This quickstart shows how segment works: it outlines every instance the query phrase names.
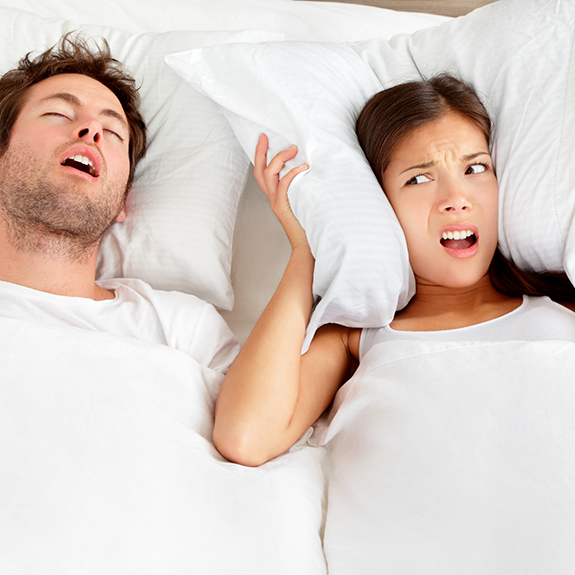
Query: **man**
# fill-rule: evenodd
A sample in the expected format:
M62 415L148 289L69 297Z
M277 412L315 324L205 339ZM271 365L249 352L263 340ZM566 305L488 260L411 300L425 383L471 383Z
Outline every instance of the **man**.
M103 233L125 219L124 204L137 164L146 149L146 134L135 83L111 56L107 44L94 49L77 37L65 36L58 45L33 59L26 57L0 80L0 573L187 573L212 560L208 545L188 543L204 536L210 542L216 535L206 531L205 519L220 458L211 441L214 403L223 375L236 354L238 343L214 307L189 294L158 291L138 280L120 279L95 282L96 257Z
M107 43L93 50L86 41L66 35L57 46L32 59L24 57L17 68L0 78L0 271L0 303L6 297L10 303L4 306L15 317L23 317L33 307L46 316L47 322L82 326L169 345L190 353L204 365L224 371L235 353L236 344L223 322L211 307L189 296L157 292L141 282L114 280L96 283L95 273L98 248L104 232L115 222L121 222L125 219L124 204L136 167L146 150L146 127L138 110L139 98L134 81L111 56ZM72 301L61 297L46 298L45 294L85 299L85 306L76 305L63 314ZM113 305L96 307L93 303L112 299ZM196 316L202 316L205 326L199 331ZM192 339L203 344L193 352ZM166 325L179 326L174 332L166 330Z

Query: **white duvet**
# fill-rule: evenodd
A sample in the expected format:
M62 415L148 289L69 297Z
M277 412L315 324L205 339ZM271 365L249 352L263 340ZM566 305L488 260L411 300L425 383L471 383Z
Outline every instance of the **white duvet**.
M81 329L54 329L23 321L0 319L0 574L131 574L327 574L322 542L326 484L328 489L324 544L330 575L393 574L489 575L572 574L575 559L575 344L561 342L478 344L396 342L377 345L366 354L355 376L338 392L331 418L317 426L311 447L303 440L290 452L255 470L223 461L211 444L213 401L222 376L198 364L187 355L167 347Z
M320 538L324 482L321 466L324 450L301 444L287 454L255 470L226 462L211 445L213 403L222 375L203 367L185 354L167 347L81 329L55 329L24 321L0 318L0 574L123 574L251 574L326 574Z
M573 574L575 567L575 344L562 342L461 344L424 342L396 342L376 345L367 353L354 377L338 392L331 420L317 427L314 442L327 445L330 463L325 546L330 575L400 574L483 575Z

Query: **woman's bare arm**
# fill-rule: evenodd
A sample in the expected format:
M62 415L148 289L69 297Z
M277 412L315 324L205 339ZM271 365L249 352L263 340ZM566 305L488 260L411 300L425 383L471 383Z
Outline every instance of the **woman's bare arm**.
M293 169L280 180L279 173L285 162L296 155L295 147L280 153L267 164L267 138L262 136L256 150L255 173L258 183L270 201L273 210L285 230L292 247L292 253L280 284L225 378L217 400L214 439L216 447L228 459L246 465L258 465L278 455L290 447L330 404L340 384L349 377L354 361L349 349L351 333L358 341L357 331L334 325L324 326L318 331L307 353L302 356L301 349L313 302L312 288L314 261L304 231L291 211L287 197L287 190L294 177L306 169L305 165Z

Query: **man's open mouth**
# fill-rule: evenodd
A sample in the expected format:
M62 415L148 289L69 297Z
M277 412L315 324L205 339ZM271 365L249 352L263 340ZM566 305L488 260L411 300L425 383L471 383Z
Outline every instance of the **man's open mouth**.
M90 175L93 177L97 177L97 173L92 161L88 157L81 155L74 155L76 156L71 156L63 161L61 165L71 167L81 171Z

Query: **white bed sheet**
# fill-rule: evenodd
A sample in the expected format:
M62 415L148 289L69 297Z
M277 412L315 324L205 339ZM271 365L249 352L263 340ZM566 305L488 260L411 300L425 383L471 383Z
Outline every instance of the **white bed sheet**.
M0 399L0 574L59 574L198 574L221 575L238 572L246 575L293 574L326 575L320 536L323 521L324 481L322 466L324 449L307 446L304 440L287 454L256 469L227 463L216 451L211 441L213 404L222 375L200 365L188 355L164 346L87 330L49 328L34 322L0 318L0 348L2 352L2 381Z
M398 341L374 346L364 358L356 374L337 394L330 420L318 425L313 442L327 445L330 470L324 547L331 575L403 574L450 575L509 575L572 574L575 563L575 380L575 344L562 342L447 343Z

